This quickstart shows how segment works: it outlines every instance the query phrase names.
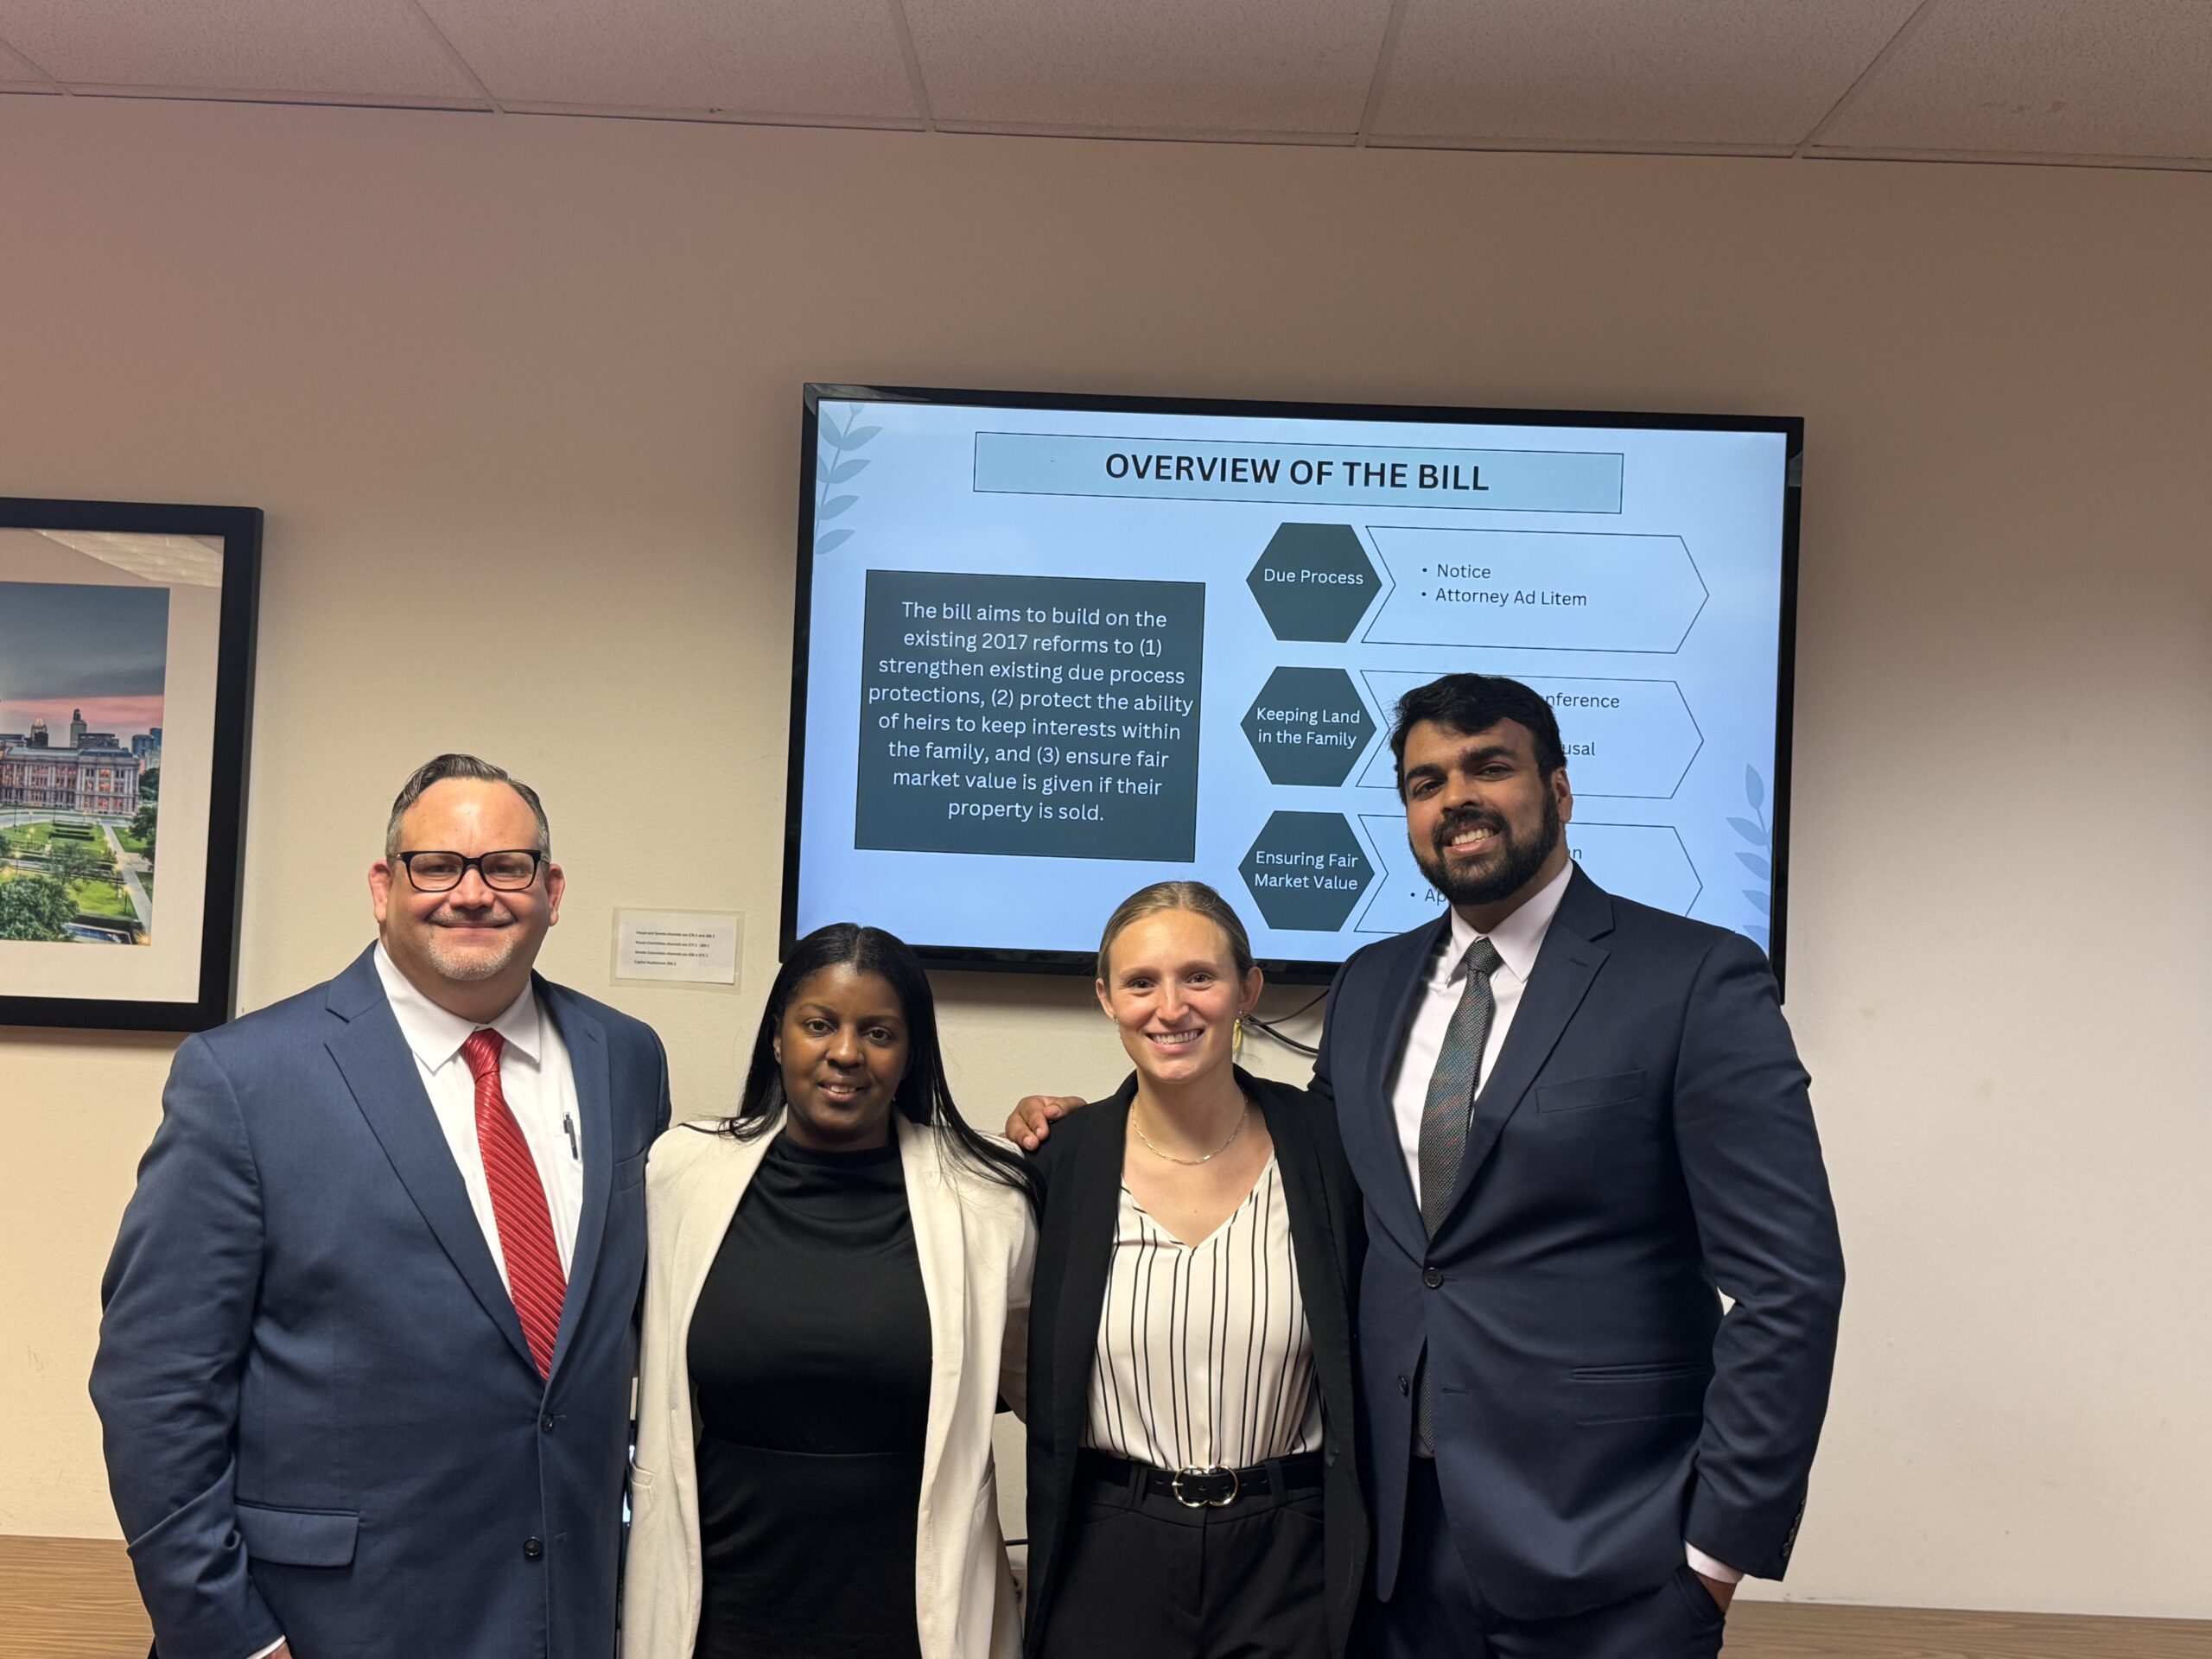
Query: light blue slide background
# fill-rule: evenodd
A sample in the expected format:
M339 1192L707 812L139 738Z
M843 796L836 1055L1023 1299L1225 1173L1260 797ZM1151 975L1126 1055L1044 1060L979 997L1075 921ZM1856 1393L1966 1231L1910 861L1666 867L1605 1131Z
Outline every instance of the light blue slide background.
M849 918L886 927L917 945L1091 951L1111 907L1137 887L1168 876L1206 879L1238 906L1261 957L1328 961L1440 913L1441 903L1414 870L1396 810L1386 739L1393 698L1408 685L1458 669L1512 675L1544 690L1623 696L1621 709L1559 711L1565 741L1596 743L1598 754L1568 763L1579 804L1568 840L1592 876L1616 892L1768 939L1764 831L1771 823L1785 443L1781 435L1588 428L1432 425L824 401L810 632L798 930ZM1196 860L1190 865L854 850L863 578L870 568L1188 581L1208 583ZM978 433L1204 442L1210 454L1229 442L1380 450L1580 451L1621 458L1619 511L1578 513L1205 499L1208 485L1147 486L1182 493L1121 497L976 490ZM1272 810L1341 811L1378 872L1338 933L1268 929L1236 868ZM1379 728L1339 789L1274 785L1239 726L1271 670L1283 664L1347 670ZM1272 535L1286 521L1351 524L1384 583L1345 644L1277 641L1245 582ZM1548 568L1592 596L1586 626L1607 649L1574 648L1574 613L1443 607L1421 601L1423 558L1456 556L1518 574L1553 545L1574 550ZM1578 532L1641 540L1578 543Z

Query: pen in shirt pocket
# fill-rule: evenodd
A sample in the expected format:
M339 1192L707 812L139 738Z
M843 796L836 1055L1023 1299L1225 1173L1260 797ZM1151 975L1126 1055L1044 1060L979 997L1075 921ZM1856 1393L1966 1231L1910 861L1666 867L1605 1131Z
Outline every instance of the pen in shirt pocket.
M571 1150L572 1159L580 1161L581 1154L571 1114L563 1113L563 1128Z

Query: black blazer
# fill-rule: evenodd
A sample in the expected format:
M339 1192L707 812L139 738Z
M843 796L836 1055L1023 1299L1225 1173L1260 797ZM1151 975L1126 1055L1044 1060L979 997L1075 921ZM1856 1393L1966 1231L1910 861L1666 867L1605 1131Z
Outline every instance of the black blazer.
M1095 1345L1106 1291L1135 1074L1112 1096L1058 1121L1033 1158L1045 1194L1028 1335L1028 1568L1025 1652L1033 1659L1041 1650L1071 1513L1077 1460L1087 1419ZM1351 1298L1365 1242L1360 1205L1327 1099L1240 1070L1236 1078L1267 1123L1282 1179L1295 1264L1311 1333L1324 1422L1325 1599L1332 1651L1344 1653L1363 1586L1369 1536L1354 1431Z

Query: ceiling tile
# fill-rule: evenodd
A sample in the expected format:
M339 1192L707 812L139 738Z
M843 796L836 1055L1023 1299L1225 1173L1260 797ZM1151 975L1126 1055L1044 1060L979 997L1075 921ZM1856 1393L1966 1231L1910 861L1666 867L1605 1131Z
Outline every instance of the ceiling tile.
M1409 0L1370 137L1666 147L1678 144L1789 149L1811 131L1914 12L1915 0Z
M4 42L0 42L0 91L11 92L59 92L58 86L39 73L34 66L8 48Z
M422 0L426 11L500 101L664 111L742 112L916 121L921 118L889 5L881 0L633 0L617 6L602 0Z
M10 84L37 83L44 79L30 63L11 49L4 41L0 41L0 83Z
M982 124L1054 130L1352 135L1357 129L1386 28L1389 0L903 0L934 115L942 125Z
M2212 158L2212 4L2204 0L1938 0L1922 25L1862 86L1820 137L1821 149Z
M480 97L404 0L359 0L339 5L300 4L300 0L0 0L0 34L58 80L73 86L201 92L236 92L481 103Z

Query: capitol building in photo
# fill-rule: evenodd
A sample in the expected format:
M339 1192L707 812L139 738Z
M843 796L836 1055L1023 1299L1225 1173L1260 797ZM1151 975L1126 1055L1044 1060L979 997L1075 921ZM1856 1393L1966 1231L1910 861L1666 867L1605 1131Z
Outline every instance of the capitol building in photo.
M139 780L149 757L119 743L115 734L88 731L79 709L73 713L67 747L52 747L45 720L35 720L27 734L0 734L0 808L44 809L98 817L128 819L139 806Z

